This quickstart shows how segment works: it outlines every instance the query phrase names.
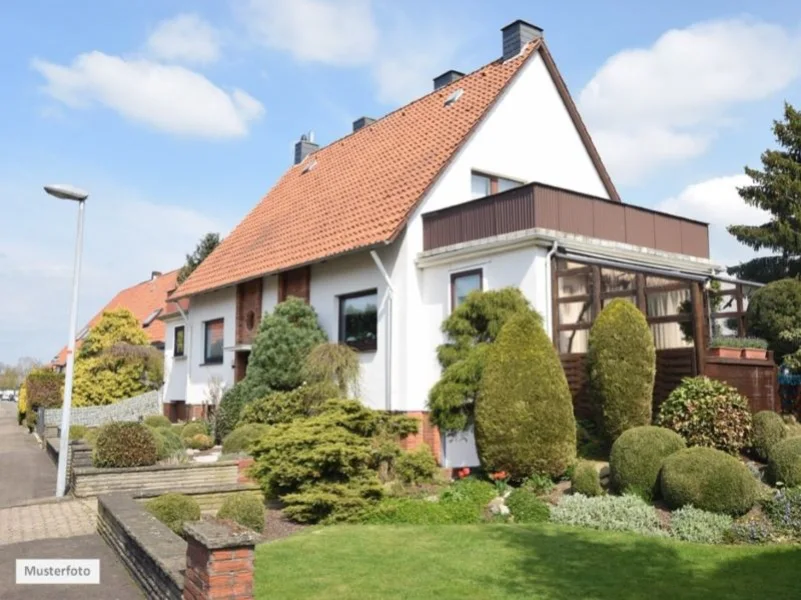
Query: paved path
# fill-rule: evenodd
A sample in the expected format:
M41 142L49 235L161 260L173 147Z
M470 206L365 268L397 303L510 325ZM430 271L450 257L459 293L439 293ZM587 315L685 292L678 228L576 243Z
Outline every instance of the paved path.
M34 435L27 433L27 428L18 426L16 419L16 403L3 401L0 405L0 508L14 505L24 501L55 495L56 466L39 446Z
M96 499L76 499L69 497L55 501L56 468L45 452L38 445L34 436L27 434L27 429L16 424L16 403L0 402L0 600L49 600L55 598L69 600L141 600L143 596L123 565L96 532ZM101 585L16 585L15 580L15 562L16 558L96 558L100 560Z

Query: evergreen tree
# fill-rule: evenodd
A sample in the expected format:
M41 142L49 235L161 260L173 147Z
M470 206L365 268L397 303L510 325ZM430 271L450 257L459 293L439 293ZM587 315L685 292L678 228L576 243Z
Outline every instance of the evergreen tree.
M801 113L785 102L784 121L774 121L773 131L781 149L767 150L761 155L764 171L746 167L745 172L755 183L738 189L739 194L747 204L765 210L771 214L770 221L758 226L734 225L727 227L728 231L742 243L758 251L764 249L774 252L771 256L755 258L738 266L729 268L730 273L744 279L762 282L768 282L801 275Z
M218 233L207 233L198 243L193 253L186 255L186 262L179 272L176 283L180 284L187 279L192 272L198 267L205 258L211 254L221 241Z

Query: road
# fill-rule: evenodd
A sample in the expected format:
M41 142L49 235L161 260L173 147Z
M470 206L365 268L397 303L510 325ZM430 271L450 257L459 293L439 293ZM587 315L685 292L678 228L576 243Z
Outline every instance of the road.
M70 499L54 503L56 468L46 454L38 445L34 436L16 424L16 403L0 401L0 600L49 600L55 598L70 600L142 600L143 595L117 557L94 530L94 503ZM15 581L15 560L23 558L95 558L100 560L100 585L17 585Z

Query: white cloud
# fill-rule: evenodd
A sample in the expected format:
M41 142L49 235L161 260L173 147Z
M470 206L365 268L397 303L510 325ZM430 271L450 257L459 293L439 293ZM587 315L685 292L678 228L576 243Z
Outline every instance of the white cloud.
M76 208L74 203L54 201L30 181L23 184L18 181L14 186L0 184L0 194L4 199L4 208L13 215L14 227L6 229L0 239L0 279L3 283L3 309L0 313L0 361L13 363L19 355L31 355L47 361L66 343L75 238ZM202 235L212 230L226 235L229 227L221 220L184 207L159 203L113 184L90 178L84 182L93 195L87 203L79 314L79 322L84 323L120 290L148 278L152 270L167 271L179 267Z
M737 192L737 188L752 184L752 180L744 174L713 178L688 186L676 196L664 200L656 207L659 210L710 223L710 244L712 258L726 265L732 265L765 253L757 254L751 249L741 244L726 231L726 227L733 224L742 225L759 225L768 221L770 217L767 212L746 204Z
M783 89L801 74L801 64L797 59L801 46L799 35L780 26L747 19L731 19L698 23L689 27L667 31L649 48L625 49L607 60L579 95L580 108L614 177L622 183L635 183L657 167L697 156L705 152L716 132L726 125L726 111L737 104L763 99Z
M145 59L127 59L95 51L77 56L68 67L36 59L32 66L47 79L45 91L54 98L73 108L87 108L95 104L103 105L126 117L168 132L183 135L214 138L239 137L247 135L250 124L260 118L264 111L263 106L254 98L243 91L236 89L229 93L218 87L202 75L180 66L165 65Z
M160 60L182 62L193 64L209 64L218 60L220 55L220 42L219 35L216 29L196 14L189 13L178 15L159 23L148 38L146 44L147 53L154 58Z
M243 20L259 42L267 46L290 52L297 60L321 63L338 66L348 66L364 64L371 60L378 40L378 32L370 0L293 0L289 2L282 0L249 0L242 9L241 14Z

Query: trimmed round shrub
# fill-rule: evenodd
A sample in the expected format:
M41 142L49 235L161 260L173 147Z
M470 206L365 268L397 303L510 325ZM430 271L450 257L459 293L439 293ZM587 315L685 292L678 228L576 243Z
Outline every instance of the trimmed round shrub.
M195 521L200 520L201 515L200 506L196 500L186 495L175 493L168 493L148 501L145 506L148 511L160 521L166 525L176 534L181 535L183 531L183 527L185 522Z
M134 422L113 422L102 427L94 444L93 457L93 463L95 467L104 468L122 468L154 465L158 459L158 448L153 432L142 423Z
M206 450L212 448L214 445L214 439L208 435L199 433L190 437L182 439L184 444L187 448L198 450Z
M735 388L720 381L703 376L684 379L661 405L657 424L677 432L684 438L688 446L697 446L715 448L731 454L738 454L742 448L750 445L752 418L747 399L740 395Z
M770 451L773 446L787 437L787 429L780 415L772 411L767 410L758 412L753 416L752 425L752 449L757 458L763 461L767 461L769 457Z
M768 468L768 476L771 482L775 484L780 482L786 487L793 487L801 485L801 437L794 437L785 439L775 444L771 450L769 457Z
M181 431L181 438L190 438L198 434L208 435L209 433L208 427L206 423L202 421L195 421L185 424Z
M401 453L395 460L394 468L396 476L404 483L411 484L425 483L433 480L438 466L431 449L428 445L423 444L414 451Z
M259 494L247 493L237 493L226 498L223 502L217 514L217 518L222 519L229 519L255 531L261 533L264 527L265 522L264 517L264 504Z
M158 428L168 428L172 425L170 421L166 416L162 415L151 415L144 418L144 424L151 427Z
M180 437L176 432L169 428L158 427L156 428L150 427L156 441L157 449L158 459L163 460L173 456L177 453L184 450L184 445Z
M71 425L69 431L69 440L81 440L89 429L83 425Z
M711 512L729 514L735 516L748 512L758 500L759 484L745 465L737 459L721 451L710 448L696 447L678 451L665 459L661 473L661 493L667 504L672 508L679 508L689 505Z
M248 453L252 444L263 436L265 432L269 429L268 425L253 423L249 423L238 427L225 437L222 443L222 451L227 454L244 453Z
M560 477L576 458L576 428L571 394L558 355L537 314L532 311L513 315L504 325L495 342L490 345L481 381L480 392L475 404L475 435L479 458L483 467L490 472L505 471L512 480L522 480L536 473Z
M512 491L506 499L505 503L514 518L515 522L523 523L546 522L550 519L550 510L547 504L530 491L523 488L517 488Z
M654 426L645 426L628 429L612 445L609 462L611 487L619 493L630 492L650 500L659 496L659 473L665 458L678 451L686 448L686 443L680 435L668 429Z
M82 437L82 441L86 444L93 447L95 444L98 436L100 432L100 428L96 427L87 429L87 430Z
M609 442L614 440L627 429L650 424L652 416L652 403L655 374L655 351L653 337L645 317L635 305L623 299L614 299L603 308L590 329L587 358L590 390L595 403L600 407L604 433Z
M781 333L801 328L801 281L791 278L772 282L765 286L756 290L750 297L746 318L749 336L761 338L767 341L770 349L774 351L776 359L780 360L784 355L795 352L796 346L792 341L782 338Z
M728 515L709 512L689 506L684 506L671 514L670 531L672 536L685 541L698 543L715 544L723 543L727 534L733 524L733 518Z
M574 493L582 494L589 497L598 496L603 495L603 490L600 483L599 473L593 463L588 461L579 461L574 470L571 479L571 486Z
M215 429L214 433L216 441L221 441L230 433L234 430L239 422L246 399L246 394L241 381L229 389L224 392L218 408L215 415Z

